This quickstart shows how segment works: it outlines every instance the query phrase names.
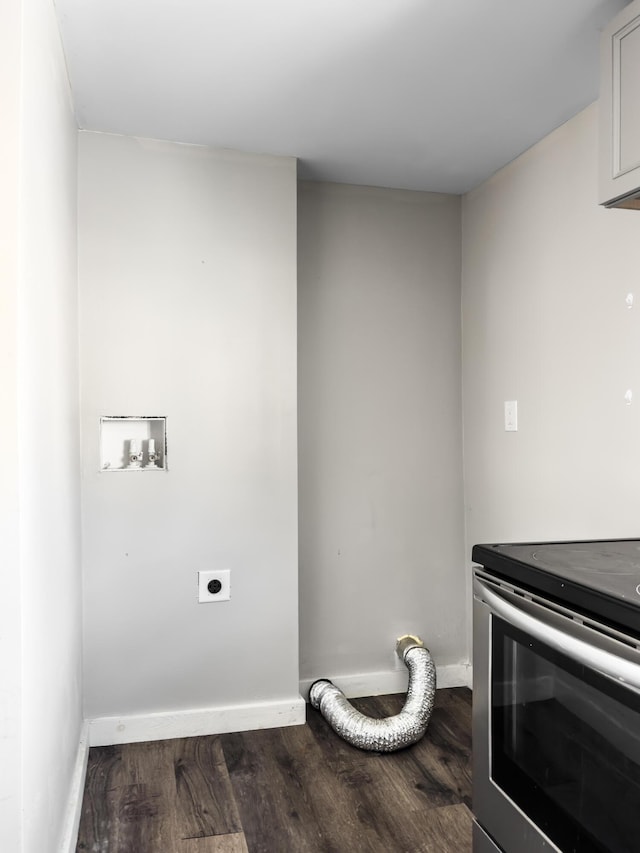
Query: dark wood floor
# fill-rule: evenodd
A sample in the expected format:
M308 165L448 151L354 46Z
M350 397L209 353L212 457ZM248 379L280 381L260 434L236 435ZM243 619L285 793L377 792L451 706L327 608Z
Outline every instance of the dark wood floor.
M471 849L471 692L465 688L439 690L426 737L408 749L385 755L356 750L333 733L319 713L308 707L306 725L242 733L91 748L77 851L96 853L469 853ZM352 703L366 714L383 717L398 712L406 697L399 695L356 700Z

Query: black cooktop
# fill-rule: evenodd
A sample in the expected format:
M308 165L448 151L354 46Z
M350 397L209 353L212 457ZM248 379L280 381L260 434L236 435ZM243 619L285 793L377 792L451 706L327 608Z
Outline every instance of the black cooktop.
M577 608L580 612L602 619L616 627L622 627L640 637L640 539L496 544L475 545L472 551L472 559L493 574L521 585L534 592L544 593L559 602Z

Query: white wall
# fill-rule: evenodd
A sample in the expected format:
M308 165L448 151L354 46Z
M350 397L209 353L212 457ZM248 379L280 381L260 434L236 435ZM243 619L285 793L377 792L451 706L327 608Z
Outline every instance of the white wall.
M351 695L402 690L406 684L406 671L395 655L395 639L406 632L419 633L431 649L442 677L458 684L466 679L467 643L465 624L461 438L460 343L460 198L452 196L330 184L301 183L299 194L299 388L300 592L301 677L304 684L315 677L330 677Z
M637 288L640 259L640 216L632 211L607 211L597 206L597 104L587 108L463 199L463 299L465 463L468 559L473 543L482 542L637 536L639 531L640 474L640 292ZM506 433L503 426L503 401L518 399L519 431ZM635 291L636 307L626 308L625 296ZM624 396L628 388L634 391L635 401L627 407Z
M23 2L23 60L21 221L20 362L21 543L23 636L23 742L24 848L33 853L57 849L66 828L62 825L72 782L82 723L79 426L77 287L77 136L65 66L53 4L47 0Z
M1 557L2 567L0 661L2 665L2 795L0 799L0 847L4 850L44 853L58 850L68 834L67 818L81 732L81 583L79 553L79 487L76 254L76 134L62 52L53 7L49 0L27 0L2 5L0 99L3 105L3 137L0 220L3 239L1 331L2 349L2 440L5 451L0 490Z
M101 722L92 724L92 743L221 730L298 721L304 710L298 695L296 414L296 178L294 159L257 156L84 132L80 136L80 263L86 715ZM99 473L98 439L100 415L166 415L168 473ZM232 599L226 603L197 604L197 570L231 569Z
M0 282L0 443L13 451L3 453L3 470L0 479L0 622L0 804L0 849L20 851L21 839L22 770L20 749L22 724L21 715L22 703L20 677L22 660L19 519L19 494L20 472L17 452L19 429L17 361L18 331L19 247L20 105L21 60L21 0L8 0L0 5L0 96L3 130L0 134Z

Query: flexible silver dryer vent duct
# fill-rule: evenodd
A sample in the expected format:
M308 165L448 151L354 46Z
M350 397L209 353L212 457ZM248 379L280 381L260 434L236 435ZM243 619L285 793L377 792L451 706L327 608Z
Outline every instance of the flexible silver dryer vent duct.
M399 714L382 719L371 718L354 709L342 691L325 678L312 684L310 691L310 702L323 716L338 735L352 745L361 749L382 752L392 752L417 742L425 733L433 709L436 687L436 670L432 657L420 638L412 635L405 635L397 640L396 651L409 670L409 681L406 701Z

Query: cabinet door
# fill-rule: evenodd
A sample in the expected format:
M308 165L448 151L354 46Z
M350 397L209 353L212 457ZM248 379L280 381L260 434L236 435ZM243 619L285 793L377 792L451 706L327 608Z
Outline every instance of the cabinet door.
M640 0L634 1L617 15L603 33L601 46L600 137L600 175L599 200L601 204L640 208L640 199L618 201L629 195L640 192Z

